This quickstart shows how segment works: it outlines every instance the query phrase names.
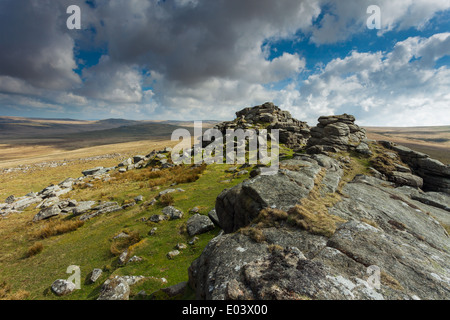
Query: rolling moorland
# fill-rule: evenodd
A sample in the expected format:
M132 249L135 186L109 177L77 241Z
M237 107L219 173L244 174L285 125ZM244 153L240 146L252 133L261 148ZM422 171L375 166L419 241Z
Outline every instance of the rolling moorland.
M255 298L287 298L286 292L298 292L298 288L283 288L268 293L269 283L265 288L245 287L244 283L260 283L247 272L244 280L237 278L226 294L203 291L202 272L211 267L204 259L206 245L222 230L227 230L227 237L243 237L252 241L247 246L256 249L248 256L268 249L276 257L289 260L292 253L283 251L282 241L271 242L270 238L278 229L288 228L290 232L305 231L313 236L317 247L325 239L333 239L338 230L347 226L348 217L341 215L331 217L324 211L348 200L345 189L360 173L373 177L373 166L384 178L384 189L391 183L391 166L406 168L407 164L400 160L391 161L384 158L389 149L372 141L368 146L370 153L355 153L353 149L340 149L326 161L343 167L335 179L328 166L316 166L326 160L317 156L310 159L304 151L300 152L291 138L298 138L290 135L281 149L284 168L290 172L300 172L309 165L304 161L316 161L312 168L311 186L303 199L294 199L303 206L281 207L288 213L267 213L249 218L257 220L252 227L227 225L223 214L230 209L216 205L229 196L223 190L236 188L257 175L257 168L250 168L220 165L172 167L168 150L177 143L170 140L170 134L178 127L190 127L189 123L169 122L138 122L123 120L88 121L11 118L1 117L0 122L0 203L12 195L18 198L30 193L52 194L52 185L64 190L65 181L70 183L70 191L57 196L59 203L66 202L65 209L78 204L92 202L91 207L80 214L71 209L47 219L35 220L44 209L31 205L17 213L2 214L0 222L0 299L96 299L104 294L105 282L109 279L127 279L130 290L126 295L126 299ZM367 138L396 142L429 155L445 164L449 163L450 127L433 128L367 128ZM434 250L441 245L441 239L420 240L431 231L417 230L417 222L391 218L385 225L383 218L366 216L365 223L394 237L401 230L410 230L415 241L429 241ZM424 293L398 275L394 265L384 264L382 277L383 293L387 298L403 298L417 291L425 298L434 296L428 292ZM71 265L79 266L81 271L81 288L61 297L50 289L55 280L69 278L66 269ZM198 235L189 231L189 223L197 214L221 221ZM389 200L406 203L436 215L442 213L405 200L398 193L390 194ZM298 299L331 298L319 292L333 291L321 287L318 294L299 292L290 298ZM100 174L82 174L87 168L116 168ZM334 187L323 194L322 181L337 179ZM172 214L161 214L169 205L177 208L182 215ZM448 224L442 223L437 235L448 232ZM354 298L371 298L366 293L356 291ZM95 269L103 270L97 280L91 281ZM437 270L449 267L434 261ZM445 289L438 289L437 294L446 297ZM270 106L274 115L283 114ZM183 284L181 291L171 286ZM218 217L210 212L219 208ZM412 179L406 185L414 184L418 180ZM105 208L116 208L99 214ZM216 261L211 253L208 260ZM51 209L53 202L45 204ZM209 127L217 124L211 120ZM389 163L380 163L381 158ZM300 249L310 258L306 250Z

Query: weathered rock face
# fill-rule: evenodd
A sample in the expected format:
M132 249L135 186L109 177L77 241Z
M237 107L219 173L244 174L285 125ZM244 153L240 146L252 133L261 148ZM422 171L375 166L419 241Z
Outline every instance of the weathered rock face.
M265 208L280 209L286 211L293 207L309 194L314 186L314 182L323 169L326 173L322 181L327 192L334 192L338 185L342 176L343 172L336 160L322 155L316 155L312 156L305 156L280 162L281 168L285 167L293 170L282 169L275 175L261 175L257 176L221 193L216 200L216 213L218 217L219 223L223 230L228 233L236 231L240 228L248 225L252 220L256 218L261 210Z
M259 227L260 234L256 239L251 233L234 231L251 225L250 230L256 226L253 221L264 207L287 210L306 198L319 182L322 197L335 192L343 176L342 163L322 154L296 156L293 160L282 161L279 173L273 176L257 176L221 193L217 198L216 209L219 224L224 231L211 241L202 254L189 268L189 283L200 299L450 299L450 238L443 225L448 225L450 218L450 198L444 193L424 192L417 188L421 181L401 174L401 178L410 178L417 182L417 186L403 186L360 174L339 189L340 200L328 205L327 214L340 220L332 234L314 233L286 222Z
M280 142L293 149L299 149L305 146L310 136L310 129L306 122L303 122L293 118L288 111L283 111L272 103L268 102L262 105L244 109L236 113L237 118L233 121L223 122L215 126L215 129L218 129L225 137L226 130L249 129L255 129L259 134L259 129L279 129L279 134ZM204 141L203 147L206 147L211 141Z
M343 115L339 115L323 117L319 118L317 127L311 128L311 137L308 141L307 147L309 153L320 153L332 151L342 151L356 150L362 153L370 154L370 150L365 142L366 138L365 130L355 124L355 116L345 114Z
M258 243L242 233L221 234L210 242L199 259L192 264L189 270L190 284L199 299L409 299L450 299L450 243L448 233L433 216L449 212L412 199L408 196L405 187L396 189L386 186L386 182L372 177L357 176L353 182L346 185L342 192L347 196L330 209L330 213L346 220L330 238L311 234L306 231L287 227L261 229L266 240ZM367 270L379 270L381 286L375 286Z
M413 173L423 179L423 188L428 191L433 191L444 192L450 195L450 166L444 164L437 160L431 158L427 155L419 152L414 151L406 147L394 144L386 141L382 141L383 146L394 151L396 151L403 161L412 169Z

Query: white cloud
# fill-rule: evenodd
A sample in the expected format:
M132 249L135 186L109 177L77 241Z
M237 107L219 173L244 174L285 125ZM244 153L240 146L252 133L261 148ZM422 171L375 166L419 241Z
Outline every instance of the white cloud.
M449 94L450 90L450 70L446 67L434 69L434 62L441 57L449 53L450 33L435 34L428 38L416 37L397 43L392 52L386 53L365 53L353 52L344 59L336 59L332 61L319 73L311 76L303 83L300 89L301 95L297 101L299 107L307 107L309 115L308 119L320 116L326 110L330 114L351 113L356 115L362 124L403 126L445 124L450 123L450 114L448 108L450 104Z
M423 29L435 15L438 12L450 9L450 0L398 0L394 1L388 0L363 0L353 1L325 0L321 2L330 8L330 12L325 14L320 22L320 25L314 25L311 29L312 34L311 41L317 44L330 44L343 41L348 39L354 34L363 32L367 30L366 21L371 16L367 12L367 8L372 5L376 5L380 7L381 11L381 26L380 35L388 31L394 30L404 30L412 27L418 29Z

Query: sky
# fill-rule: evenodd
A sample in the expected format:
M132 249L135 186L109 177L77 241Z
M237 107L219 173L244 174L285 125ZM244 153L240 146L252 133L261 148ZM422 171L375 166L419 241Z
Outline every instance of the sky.
M355 115L359 124L367 126L417 126L450 125L450 0L165 0L59 0L0 0L0 116L85 119L122 118L136 120L233 120L236 111L271 101L297 118L315 126L319 116L348 113ZM66 24L71 15L66 8L76 4L81 10L81 29L69 29ZM376 29L367 27L375 16L368 8L374 5L379 8L380 25Z

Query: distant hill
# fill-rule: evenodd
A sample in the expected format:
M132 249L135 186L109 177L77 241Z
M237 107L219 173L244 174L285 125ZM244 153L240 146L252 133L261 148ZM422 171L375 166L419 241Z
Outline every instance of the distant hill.
M44 137L48 138L55 135L76 133L103 130L132 125L139 123L138 121L119 119L109 119L97 121L91 121L68 119L55 119L33 118L9 117L0 117L0 139L16 139Z
M413 149L427 154L434 158L439 160L444 163L449 164L450 162L450 126L436 126L434 127L407 127L403 128L389 127L366 127L368 138L376 140L387 140L409 147Z

